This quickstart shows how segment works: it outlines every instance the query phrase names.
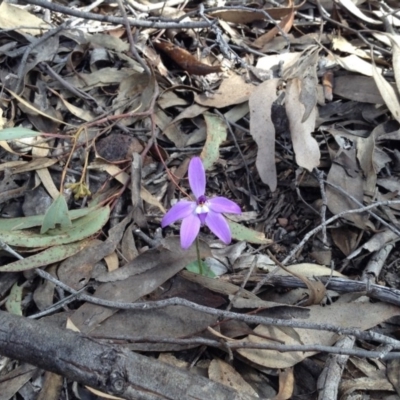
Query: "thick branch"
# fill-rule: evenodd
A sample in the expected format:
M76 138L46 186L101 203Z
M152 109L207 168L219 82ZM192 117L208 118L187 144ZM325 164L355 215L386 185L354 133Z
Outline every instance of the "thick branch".
M176 399L192 399L205 400L214 399L227 400L252 399L241 395L229 388L204 378L133 352L121 347L100 343L95 340L78 333L56 327L42 321L34 321L0 311L0 355L26 362L44 369L64 376L71 380L96 388L104 392L116 395L125 399L145 400Z

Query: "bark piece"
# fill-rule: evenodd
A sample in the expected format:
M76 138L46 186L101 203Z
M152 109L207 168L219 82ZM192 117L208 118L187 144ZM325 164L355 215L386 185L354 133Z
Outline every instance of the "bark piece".
M0 311L0 354L4 356L19 360L66 377L71 380L129 400L191 399L202 400L244 400L253 398L245 395L241 395L229 388L188 372L112 345L100 343L91 338L71 331L58 328L42 321L34 321Z

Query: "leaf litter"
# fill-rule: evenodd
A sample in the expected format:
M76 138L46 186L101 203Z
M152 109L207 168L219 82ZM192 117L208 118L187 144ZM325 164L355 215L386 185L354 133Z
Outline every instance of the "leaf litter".
M400 128L400 23L392 0L379 4L346 0L291 1L241 5L227 1L216 10L208 4L126 2L134 33L128 32L117 3L99 2L82 20L61 7L57 12L44 0L35 8L4 2L0 5L0 112L0 239L3 250L0 268L0 291L2 310L27 317L67 316L80 332L187 367L252 398L336 398L320 384L346 335L337 334L354 327L355 342L343 351L349 357L343 371L328 383L346 400L356 393L373 398L389 398L400 391L392 367L399 357L390 347L378 362L379 341L360 339L361 332L379 333L397 341L400 280L398 276ZM190 194L187 171L191 157L201 156L207 172L207 189L211 197L224 196L240 204L242 215L227 215L233 242L226 246L203 227L200 234L201 269L194 246L185 251L179 246L178 223L161 231L160 222L167 210ZM23 364L17 368L6 359L7 370L0 369L0 392L10 399L16 394L33 399L34 372ZM177 303L154 309L121 309L79 300L75 291L85 291L102 300L133 304L173 300ZM40 267L71 291L31 274ZM368 373L363 357L380 364L381 375ZM72 393L74 383L57 386L57 399ZM242 320L252 315L270 319L265 323ZM132 11L152 16L152 25ZM184 25L168 26L178 17ZM72 293L69 304L57 304ZM213 312L234 311L219 318ZM104 16L103 22L93 20L93 15ZM305 367L319 372L310 377ZM46 386L38 383L46 399Z

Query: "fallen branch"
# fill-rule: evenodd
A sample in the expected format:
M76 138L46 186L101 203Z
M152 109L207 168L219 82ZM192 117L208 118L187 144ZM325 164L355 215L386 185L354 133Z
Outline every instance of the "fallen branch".
M29 0L29 4L35 5L57 12L85 19L94 20L102 22L107 22L115 24L124 24L124 18L87 12L82 11L44 0ZM131 26L147 28L162 29L183 29L206 28L213 24L213 22L201 21L187 21L167 22L144 20L128 18L128 21Z
M128 400L194 399L201 400L251 400L250 396L239 394L232 389L186 371L130 351L122 347L101 343L93 339L69 330L59 328L42 321L34 321L0 311L0 354L4 356L31 364L38 367L61 375L69 379Z

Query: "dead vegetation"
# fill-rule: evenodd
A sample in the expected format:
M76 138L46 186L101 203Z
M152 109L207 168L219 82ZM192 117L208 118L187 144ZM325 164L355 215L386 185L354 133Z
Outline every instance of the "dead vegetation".
M37 0L0 3L0 245L0 400L41 400L113 398L132 399L388 399L400 399L399 350L400 280L399 276L400 198L400 13L398 1L328 0L238 2L169 0L164 2L99 0L92 3ZM203 227L200 232L201 271L195 245L184 251L179 242L179 223L161 230L160 220L176 201L191 195L187 177L189 160L200 155L206 168L208 197L225 196L240 205L243 214L227 216L234 241L226 246Z

